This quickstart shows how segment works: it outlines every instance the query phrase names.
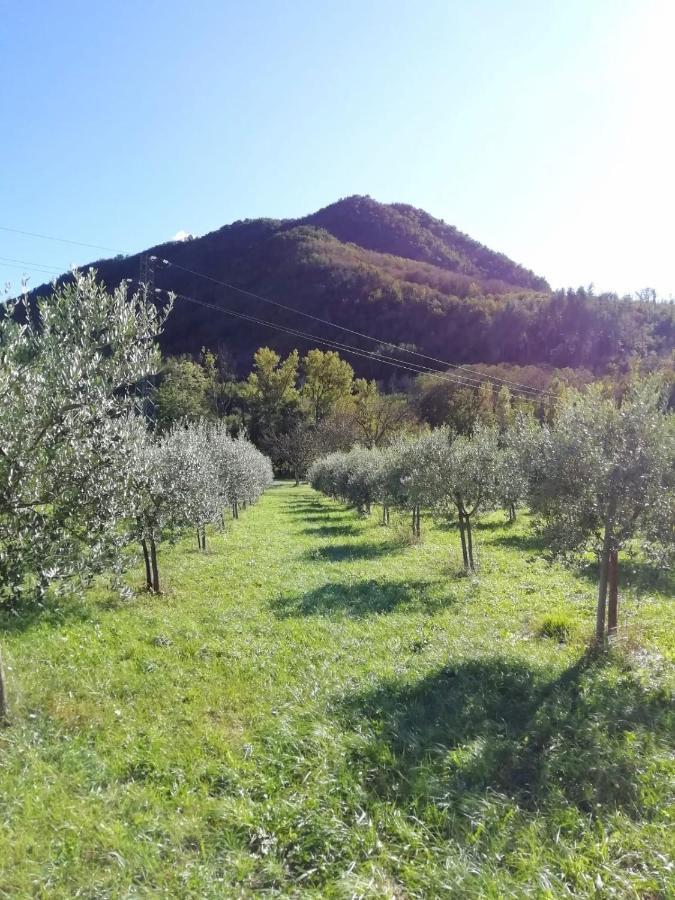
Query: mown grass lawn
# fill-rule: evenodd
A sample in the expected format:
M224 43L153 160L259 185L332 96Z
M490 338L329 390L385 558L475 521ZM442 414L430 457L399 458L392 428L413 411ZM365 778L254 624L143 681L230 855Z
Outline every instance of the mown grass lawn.
M5 897L471 897L673 897L671 806L673 721L668 689L675 655L672 593L637 564L626 576L622 615L628 636L621 647L600 658L585 653L593 627L595 579L547 562L525 518L508 527L500 513L485 519L478 533L481 572L474 579L460 576L457 535L422 519L423 542L409 544L402 527L383 528L304 488L281 483L200 553L191 539L160 551L166 594L158 598L139 592L126 600L103 586L47 615L2 618L0 625L12 705L12 725L0 732L0 896ZM539 633L551 613L560 614L564 643ZM134 588L142 583L139 569L128 576Z

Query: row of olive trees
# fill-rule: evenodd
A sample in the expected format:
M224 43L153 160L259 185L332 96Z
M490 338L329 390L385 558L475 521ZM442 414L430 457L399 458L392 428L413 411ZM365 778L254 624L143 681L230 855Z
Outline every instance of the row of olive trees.
M231 508L233 517L238 517L239 504L253 504L273 480L272 463L244 437L233 439L222 424L194 423L187 425L177 425L159 441L154 441L144 429L137 429L132 443L134 460L132 477L134 481L133 503L128 520L136 522L136 535L141 544L145 563L147 588L159 594L161 588L157 560L157 542L164 537L171 536L187 528L196 528L199 548L206 550L206 526L211 523L224 523L224 508Z
M0 308L0 607L19 608L24 602L40 602L78 584L84 584L104 568L122 568L128 543L140 539L146 553L149 586L159 590L155 542L163 535L188 526L197 527L203 544L205 525L231 504L236 516L239 503L253 501L271 480L271 464L245 440L233 441L224 431L200 425L176 429L160 443L153 443L142 422L138 387L159 369L160 356L155 342L171 306L160 313L144 292L130 295L124 283L110 293L91 272L79 274L32 307L25 301ZM4 694L0 669L0 720L4 715Z
M519 416L508 431L478 425L472 437L458 436L443 428L380 450L356 448L348 453L334 453L316 462L308 473L314 488L368 513L373 503L381 503L385 525L392 506L411 514L413 533L420 535L420 508L457 524L465 569L472 571L476 565L472 523L481 510L503 507L512 522L518 506L526 503L539 517L551 550L558 553L596 552L600 566L596 631L599 641L616 630L618 619L618 562L621 549L635 544L661 564L667 565L675 548L675 416L664 413L658 386L650 381L635 388L620 405L593 389L568 401L559 411L554 424L542 426L528 416Z
M473 538L472 524L481 509L501 503L513 510L520 498L512 494L514 486L508 479L507 449L500 446L500 432L496 427L478 426L472 437L456 436L447 428L436 429L412 440L400 440L381 450L356 448L346 453L334 453L316 462L309 471L310 482L317 490L356 507L361 513L369 513L373 503L382 504L383 523L388 524L390 508L406 511L410 515L413 534L419 538L421 531L421 509L429 509L435 515L457 523L465 568L471 572L476 566Z

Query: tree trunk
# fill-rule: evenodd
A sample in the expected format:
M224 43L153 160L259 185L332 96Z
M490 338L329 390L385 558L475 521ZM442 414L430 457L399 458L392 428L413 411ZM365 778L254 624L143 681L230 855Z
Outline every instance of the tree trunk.
M144 537L141 542L144 557L146 578L146 590L150 591L153 587L152 582L152 577L147 543Z
M2 660L2 655L0 650L0 725L6 723L8 712L3 669Z
M232 504L233 516L234 519L238 519L238 503L237 499L235 499Z
M154 534L152 534L149 541L150 551L150 556L152 575L152 589L157 594L161 593L161 587L157 562L157 557L156 546L154 538Z
M603 545L600 560L600 567L598 591L598 599L596 615L596 642L603 643L605 636L605 624L607 601L609 566L609 560L613 544L612 533L614 516L616 509L616 499L610 497L603 539Z
M608 563L608 635L612 635L616 634L618 626L618 550L614 549L610 551Z
M468 571L469 569L469 560L466 541L464 517L462 509L458 506L458 522L459 526L462 550L464 568Z
M510 505L509 503L509 522L514 523L516 520L516 511L515 506L512 502Z
M206 533L206 531L205 526L202 526L201 533L202 550L205 551L207 550Z
M475 571L475 567L473 553L472 530L470 517L465 512L464 516L467 540L467 548L469 567L470 571Z
M604 641L605 633L605 623L608 580L609 556L610 552L608 547L603 546L600 561L600 570L598 592L598 599L596 615L596 640L600 643ZM608 543L606 537L604 543Z

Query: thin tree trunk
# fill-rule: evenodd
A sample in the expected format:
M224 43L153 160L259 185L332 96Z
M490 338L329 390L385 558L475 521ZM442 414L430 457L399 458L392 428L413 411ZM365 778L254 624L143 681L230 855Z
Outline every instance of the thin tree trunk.
M470 517L465 512L464 516L467 539L467 546L469 566L471 571L475 571L475 567L473 553L472 530Z
M608 635L612 635L616 634L618 626L618 550L614 549L610 551L608 563Z
M141 542L144 557L146 578L146 590L152 590L152 577L147 543L144 537Z
M516 521L516 512L515 505L513 504L509 504L509 522L513 523L514 522Z
M157 557L156 546L154 538L154 533L149 538L150 556L152 575L152 585L153 591L157 594L161 593L161 587L157 561Z
M203 525L201 530L202 536L202 550L205 551L207 550L206 533L205 525L204 527Z
M469 569L469 562L465 532L465 526L463 512L459 507L458 509L458 522L459 526L462 550L464 568L468 571Z
M599 644L605 640L605 624L607 601L609 566L609 560L612 547L612 533L614 514L616 510L616 499L610 498L604 533L602 550L600 560L600 567L598 591L598 599L596 615L596 640Z
M600 567L598 591L598 600L596 614L596 640L600 643L604 641L605 633L605 623L607 599L608 583L609 556L610 552L608 547L603 547L600 560Z
M0 650L0 726L6 722L8 712L3 668L2 661L2 655Z

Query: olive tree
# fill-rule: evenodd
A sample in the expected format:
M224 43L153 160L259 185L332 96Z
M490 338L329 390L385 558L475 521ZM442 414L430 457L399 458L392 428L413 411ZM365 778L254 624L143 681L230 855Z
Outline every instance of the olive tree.
M314 489L334 499L347 500L347 479L348 475L347 462L347 452L337 451L315 461L308 471L308 481Z
M262 454L245 436L241 435L228 443L224 439L220 445L221 461L221 479L223 479L223 491L232 508L233 518L238 518L240 505L251 504L255 502L272 482L274 478L270 459Z
M206 525L221 520L223 506L231 502L235 507L239 501L254 502L272 481L271 463L251 443L242 438L232 439L223 425L200 422L175 425L161 440L155 441L148 435L136 442L135 476L136 496L135 519L136 531L144 553L147 588L158 594L161 590L157 559L157 542L189 528L197 528L199 549L206 549Z
M496 459L495 488L496 499L506 511L510 523L515 522L517 507L527 501L529 484L528 474L532 457L539 443L541 430L538 421L532 416L518 411L511 426L502 432L500 439L500 451Z
M551 546L562 551L596 550L599 558L599 579L595 637L599 641L616 631L618 623L618 570L620 550L630 541L637 542L648 552L659 552L662 560L671 558L675 542L675 498L674 485L675 453L675 431L672 414L665 415L660 391L652 380L632 388L620 404L603 396L599 388L574 398L560 409L553 425L542 428L529 466L531 507L543 516Z
M412 531L414 537L421 537L421 507L431 505L430 473L438 455L439 447L444 447L451 439L449 429L441 428L412 439L401 438L390 446L385 456L385 503L411 513Z
M454 437L451 433L439 431L434 448L434 453L429 455L428 475L429 491L429 501L436 513L450 519L457 518L464 566L467 571L475 571L476 565L473 542L472 521L481 509L494 502L496 493L498 460L500 455L499 442L499 431L497 427L477 424L471 436L462 435Z
M130 416L137 404L136 385L159 369L159 354L154 343L164 319L144 294L128 295L126 283L111 292L96 281L94 270L84 274L75 272L70 280L32 306L26 298L0 309L0 605L15 606L27 600L43 600L48 588L63 589L68 582L84 583L105 565L119 563L126 535L119 524L128 515L131 490L128 472ZM0 720L6 716L6 700L0 663Z
M215 456L212 451L210 430L204 422L175 426L162 443L162 466L166 470L167 478L174 482L169 487L178 501L169 507L173 518L173 528L196 527L199 549L206 550L206 525L214 522L219 518L224 502L223 484L220 478Z
M110 292L97 282L93 270L85 274L74 273L71 280L37 303L35 310L25 301L7 308L0 320L0 603L17 603L26 597L43 597L48 586L59 587L67 580L86 578L119 555L124 536L116 524L127 515L130 489L127 475L129 416L138 402L133 387L159 368L159 356L154 342L164 318L142 294L129 295L125 284Z

